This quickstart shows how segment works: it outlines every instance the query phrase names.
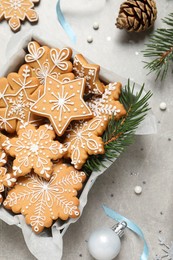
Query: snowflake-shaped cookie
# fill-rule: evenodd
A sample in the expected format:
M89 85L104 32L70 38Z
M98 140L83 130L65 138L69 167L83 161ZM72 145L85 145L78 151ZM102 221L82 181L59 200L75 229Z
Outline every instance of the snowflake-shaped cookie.
M16 179L12 174L8 173L7 174L7 169L4 167L0 167L0 204L2 203L3 199L3 197L1 193L4 192L5 188L6 187L10 187L14 186L14 185L16 181Z
M69 48L62 48L64 49L60 50L57 48L50 48L47 46L42 46L42 47L36 42L30 42L28 45L28 49L29 53L25 57L25 61L32 67L33 75L37 77L40 81L40 83L44 85L46 80L47 76L51 76L62 81L64 81L64 77L67 79L67 78L71 79L75 78L73 73L67 73L72 71L72 64L70 61L72 54L72 50ZM64 74L65 72L65 76L60 74Z
M60 162L60 163L54 166L53 173L49 182L33 173L24 177L19 178L17 183L13 189L8 192L8 196L4 202L4 206L8 209L10 209L15 213L22 213L25 217L27 224L31 225L33 232L39 233L46 227L50 227L53 221L59 218L66 221L69 217L74 218L79 217L80 213L78 208L79 202L77 195L77 191L82 188L82 184L85 180L86 176L84 172L80 172L75 170L72 166L68 166Z
M93 114L84 101L83 97L85 85L85 79L77 79L63 83L51 77L47 77L44 94L32 105L31 110L34 113L41 116L49 118L54 129L58 136L62 136L72 120L78 120L92 118Z
M38 79L30 76L31 70L28 65L24 65L20 68L18 73L11 73L5 78L0 78L0 129L5 129L7 132L12 133L16 131L17 126L18 122L19 124L39 121L42 120L31 113L30 108L33 103L38 99L43 92L44 88L45 87L41 86Z
M38 20L38 16L34 9L33 11L34 5L34 3L38 3L40 1L38 0L0 0L0 20L2 20L4 18L9 21L9 25L12 30L16 32L17 31L20 29L21 25L21 21L23 21L27 18L30 22L35 22Z
M73 164L76 169L81 169L83 165L86 161L88 157L88 155L104 154L104 145L103 141L101 137L103 133L107 127L108 123L108 119L107 115L102 117L96 117L90 120L86 121L81 121L73 123L68 128L65 133L65 137L64 144L67 148L67 153L64 157L71 158L71 164Z
M127 113L123 105L118 101L120 93L121 93L121 84L119 83L111 83L105 87L105 92L101 95L103 96L95 96L93 95L91 99L86 102L87 104L90 108L94 115L95 116L99 116L106 115L110 117L112 117L113 114L116 120L118 120Z
M5 137L4 135L0 134L0 204L2 203L3 199L3 198L1 193L4 192L6 186L7 187L12 187L13 185L16 181L16 180L12 174L8 173L7 174L7 169L5 167L1 167L4 166L7 162L7 157L5 152L2 148L2 143Z
M74 74L75 74L77 78L83 78L83 76L86 80L86 86L85 93L91 93L100 95L101 94L104 92L104 86L102 82L100 82L99 78L99 74L100 66L95 64L89 64L83 56L82 54L78 54L74 56L73 68Z
M53 164L51 160L55 160L63 157L64 153L66 152L66 148L61 144L57 141L53 141L55 134L52 126L48 125L43 125L36 129L36 127L30 124L26 126L19 129L17 133L18 137L11 138L6 138L2 145L6 152L11 156L16 158L13 163L13 175L17 177L26 175L31 172L32 167L36 173L45 179L49 179L51 174L53 170Z

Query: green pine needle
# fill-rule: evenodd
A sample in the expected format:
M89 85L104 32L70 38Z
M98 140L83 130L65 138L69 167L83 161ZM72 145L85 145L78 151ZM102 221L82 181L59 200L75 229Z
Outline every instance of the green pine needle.
M101 155L91 155L83 166L83 170L88 173L90 173L95 170L100 171L100 166L105 167L104 162L106 160L112 161L120 155L120 153L124 151L127 146L133 142L134 134L135 136L135 131L139 125L143 120L149 109L148 100L152 95L150 91L143 96L144 84L140 89L139 93L134 94L135 88L135 84L131 85L130 80L128 80L128 84L124 88L120 97L120 101L124 106L126 108L127 114L117 122L112 115L107 128L102 137L103 141L105 145L105 154Z
M168 69L173 60L173 13L170 13L167 18L162 19L163 22L167 28L163 28L157 29L151 37L148 44L146 44L146 48L143 52L145 58L146 57L153 58L153 60L148 62L143 62L147 65L143 66L148 69L149 73L154 72L156 75L156 81L159 77L162 80L166 77Z

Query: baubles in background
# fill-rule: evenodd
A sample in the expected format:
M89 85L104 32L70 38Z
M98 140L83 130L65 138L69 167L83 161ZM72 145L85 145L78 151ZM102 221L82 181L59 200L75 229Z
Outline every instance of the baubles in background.
M111 228L103 227L99 229L98 229L91 234L88 241L88 249L91 255L97 260L111 260L115 258L119 253L121 248L121 243L120 239L124 234L124 230L127 226L126 222L122 222L117 224Z

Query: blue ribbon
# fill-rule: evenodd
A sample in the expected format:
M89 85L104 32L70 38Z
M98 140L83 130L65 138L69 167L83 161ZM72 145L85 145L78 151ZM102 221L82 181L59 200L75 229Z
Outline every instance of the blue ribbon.
M64 16L61 10L60 3L61 0L58 0L56 7L56 9L57 17L61 25L71 40L75 45L76 41L76 36L71 28L71 27L67 21L66 21Z
M144 247L143 252L140 258L140 260L148 260L149 255L149 251L146 241L144 237L144 235L141 229L134 223L128 219L121 215L117 213L111 209L105 206L103 206L104 212L105 210L106 215L115 220L119 222L125 221L127 223L127 227L132 231L135 233L142 239L144 243Z

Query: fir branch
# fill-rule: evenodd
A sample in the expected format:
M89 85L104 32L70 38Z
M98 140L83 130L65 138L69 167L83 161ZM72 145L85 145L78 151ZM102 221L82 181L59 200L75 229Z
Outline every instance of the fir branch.
M148 62L143 62L147 64L143 67L148 69L149 73L154 72L156 73L156 80L160 77L162 81L166 76L168 69L173 60L173 13L170 13L167 18L162 19L162 20L166 27L168 26L168 28L163 28L157 29L151 37L148 44L146 44L146 48L143 52L145 58L146 57L153 58L153 60Z
M102 165L104 168L104 161L108 159L110 161L119 157L120 153L124 151L127 146L132 143L134 137L135 131L139 125L146 115L149 109L148 101L152 94L149 90L143 97L144 84L140 89L139 93L134 94L135 88L135 84L131 85L128 79L128 84L124 88L120 97L120 101L125 107L127 112L125 116L118 121L115 120L113 116L110 120L107 128L102 137L105 145L105 154L101 155L91 155L83 167L83 170L88 173L90 173L94 170L99 170Z

